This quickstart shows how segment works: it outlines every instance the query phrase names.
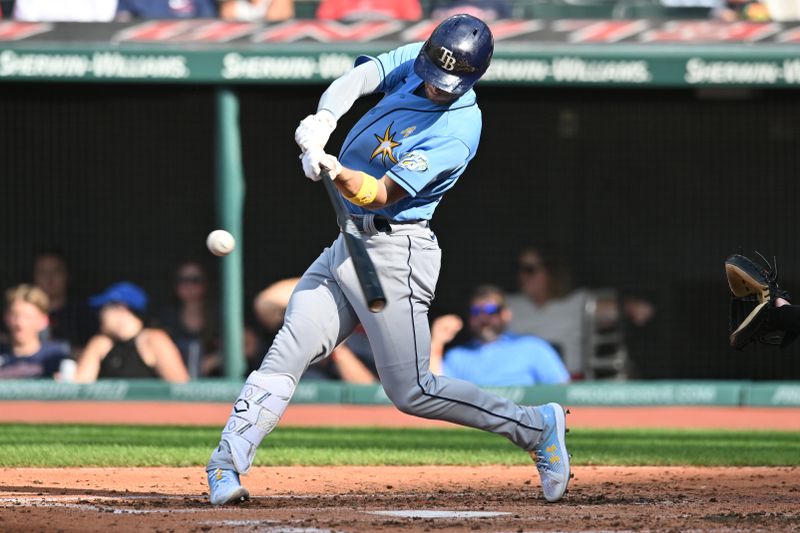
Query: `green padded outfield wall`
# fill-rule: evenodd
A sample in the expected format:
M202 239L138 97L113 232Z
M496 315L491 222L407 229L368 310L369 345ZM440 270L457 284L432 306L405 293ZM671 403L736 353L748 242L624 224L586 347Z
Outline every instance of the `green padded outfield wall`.
M609 406L670 406L674 405L800 407L800 386L797 382L675 381L654 381L583 383L530 387L495 387L488 390L522 404L536 404L552 401L570 405ZM5 382L0 390L0 400L105 401L134 401L231 402L241 390L241 383L237 381L207 380L184 384L169 384L162 381L144 380L111 380L85 385L46 382L42 380L14 380ZM392 405L380 385L355 385L318 381L302 381L293 398L293 403L372 405Z

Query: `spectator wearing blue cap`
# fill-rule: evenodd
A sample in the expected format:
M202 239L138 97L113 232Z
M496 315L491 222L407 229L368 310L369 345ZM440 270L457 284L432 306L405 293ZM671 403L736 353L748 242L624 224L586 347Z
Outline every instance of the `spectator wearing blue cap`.
M89 302L92 307L99 309L100 333L89 341L78 363L74 378L76 382L92 382L99 378L160 378L172 382L187 382L189 376L176 346L163 330L144 327L143 315L147 307L148 296L139 286L128 282L120 282L109 287L102 293L91 298Z

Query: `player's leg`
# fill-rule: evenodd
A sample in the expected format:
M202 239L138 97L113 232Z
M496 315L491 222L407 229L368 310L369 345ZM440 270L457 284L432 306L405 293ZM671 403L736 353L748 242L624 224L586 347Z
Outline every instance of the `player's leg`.
M329 354L338 343L352 332L357 323L355 313L331 275L329 267L330 255L327 249L303 275L291 297L283 325L266 355L259 370L250 374L233 406L228 422L223 430L219 446L215 449L207 466L212 504L222 504L247 498L247 494L239 484L238 475L248 473L260 442L273 430L285 410L304 371L311 362Z
M359 297L355 274L345 261L337 270L343 290L350 299L367 332L375 357L382 384L387 395L400 410L417 416L445 420L503 435L535 457L545 456L546 465L537 460L547 498L553 502L562 496L569 479L569 458L564 444L565 422L563 409L556 404L536 407L518 405L497 395L489 393L465 381L434 375L429 371L430 333L427 313L433 297L439 271L440 251L430 232L400 229L391 235L378 234L368 239L366 244L379 272L388 303L383 313L373 314L368 311Z

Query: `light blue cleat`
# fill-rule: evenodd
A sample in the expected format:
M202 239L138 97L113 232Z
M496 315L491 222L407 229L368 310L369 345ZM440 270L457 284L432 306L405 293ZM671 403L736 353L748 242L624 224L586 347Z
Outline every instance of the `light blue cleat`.
M232 470L226 470L218 468L208 472L209 496L211 505L224 505L234 503L240 503L249 499L249 492L245 488L241 486L238 473Z
M571 475L569 462L570 458L565 444L566 424L565 409L557 403L548 403L538 408L543 420L543 429L541 439L534 449L529 452L534 460L541 479L542 487L545 499L549 502L558 502L566 492Z

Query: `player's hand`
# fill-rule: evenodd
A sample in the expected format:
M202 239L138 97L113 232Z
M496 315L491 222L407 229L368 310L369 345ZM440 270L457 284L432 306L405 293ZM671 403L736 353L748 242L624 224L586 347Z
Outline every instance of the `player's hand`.
M326 143L337 125L337 121L333 114L326 110L322 110L315 114L308 116L302 120L295 132L295 141L301 149L304 152L314 149L324 149Z
M335 156L326 153L321 149L311 149L301 155L302 165L305 176L314 181L319 181L321 177L321 167L328 168L331 180L335 179L342 172L342 167Z
M461 318L454 314L450 314L448 315L444 315L434 320L431 329L431 333L432 343L444 345L452 341L458 333L463 327L463 322Z

